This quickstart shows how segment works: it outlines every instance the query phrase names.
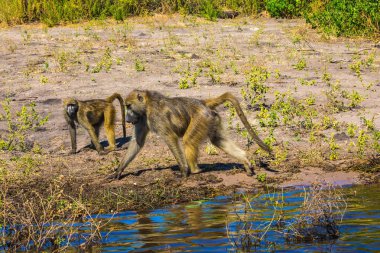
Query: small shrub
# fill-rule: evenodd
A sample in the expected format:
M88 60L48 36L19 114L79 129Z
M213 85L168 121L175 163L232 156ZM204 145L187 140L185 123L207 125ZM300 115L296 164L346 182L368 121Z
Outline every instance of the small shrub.
M306 68L307 64L306 65L306 60L303 58L301 58L294 66L294 68L298 70L302 70Z
M101 59L100 60L92 70L92 73L98 73L103 69L107 72L109 72L112 66L113 62L113 60L111 54L111 49L108 47L107 47Z
M301 84L301 85L306 86L314 86L316 84L316 80L311 80L309 81L302 78L299 79L299 80Z
M359 118L362 120L364 125L366 126L367 130L371 131L375 130L374 117L371 118L373 119L368 119L364 117Z
M348 99L349 101L349 108L355 108L359 106L362 101L363 103L364 99L365 98L356 91L352 91L351 93L346 93L344 97Z
M303 10L306 5L307 1L305 0L266 0L265 5L266 9L272 17L285 18L289 18L301 16Z
M214 3L214 1L207 0L203 0L201 6L201 12L202 16L211 21L215 21L217 18L219 14L219 11L217 7Z
M363 157L367 148L367 142L368 144L369 137L365 132L364 130L360 130L359 133L357 140L357 145L358 149L357 154L358 152L359 157Z
M265 102L266 96L267 91L268 93L269 88L265 83L266 80L270 77L270 73L266 68L258 66L253 66L246 76L246 86L242 88L241 93L244 99L252 106L256 105L257 104L262 104Z
M358 128L355 124L351 123L350 124L349 123L347 127L347 131L346 131L348 136L351 138L355 137L356 133L356 132Z
M267 175L266 173L261 173L256 176L256 177L259 182L264 183L266 181Z
M38 127L42 126L48 121L48 116L42 118L35 109L36 105L34 102L27 104L22 106L20 110L15 113L12 113L12 107L11 109L10 99L6 99L0 103L5 113L3 117L7 121L8 131L5 135L0 135L0 149L7 150L19 150L24 151L28 148L26 142L26 137L28 136L29 132L33 131Z
M329 141L330 152L329 159L332 160L336 160L338 158L338 154L337 151L339 148L338 144L335 142L334 133L332 133L330 138Z
M181 78L179 82L179 88L182 89L186 89L190 88L189 82L188 82L187 78Z
M135 67L136 71L141 72L141 71L145 71L145 67L142 62L143 61L141 61L138 59L136 59L135 62Z

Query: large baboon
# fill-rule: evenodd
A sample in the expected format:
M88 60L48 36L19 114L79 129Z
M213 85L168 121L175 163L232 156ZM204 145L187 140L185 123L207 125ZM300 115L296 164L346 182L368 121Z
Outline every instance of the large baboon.
M110 177L119 178L123 171L134 158L144 145L146 136L150 129L162 137L175 157L178 163L183 176L188 176L190 167L191 174L200 172L197 162L199 145L208 137L213 144L244 163L247 174L253 175L252 165L246 155L246 152L241 149L227 137L222 127L220 115L213 109L217 106L227 101L231 102L243 123L248 130L250 134L260 147L266 151L271 152L270 148L265 144L261 140L250 126L243 112L237 99L231 93L226 93L218 97L204 100L183 97L169 98L157 92L142 90L133 90L125 99L126 111L126 121L135 125L134 135L130 144L126 155L115 173ZM184 151L179 144L179 138L183 138Z
M82 101L72 98L65 99L63 102L64 108L64 115L69 127L72 147L71 154L76 153L77 146L76 139L76 129L75 122L76 122L83 126L89 133L92 143L99 154L104 154L115 149L115 109L112 103L115 99L118 99L121 107L123 134L124 138L126 137L125 120L125 110L122 97L118 93L114 93L113 95L105 99L95 99ZM100 127L104 124L105 132L110 146L107 149L106 153L98 140Z

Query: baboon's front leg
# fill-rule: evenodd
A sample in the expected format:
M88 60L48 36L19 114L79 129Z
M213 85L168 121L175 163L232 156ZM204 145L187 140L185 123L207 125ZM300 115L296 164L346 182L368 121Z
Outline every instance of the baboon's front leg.
M143 147L144 146L146 137L149 131L149 129L148 129L145 121L141 121L135 125L134 133L128 147L127 153L120 164L116 171L116 173L108 177L110 179L120 179L121 175L124 170L129 164L136 156Z
M75 154L77 149L76 134L76 130L75 123L73 122L71 122L67 125L69 125L69 129L71 141L71 145L72 149L71 148L70 154Z

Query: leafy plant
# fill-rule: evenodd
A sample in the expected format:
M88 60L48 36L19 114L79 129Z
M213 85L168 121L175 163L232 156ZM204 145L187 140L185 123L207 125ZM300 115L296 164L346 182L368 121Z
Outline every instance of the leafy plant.
M349 65L350 69L359 77L361 76L361 70L362 70L361 68L363 63L362 60L358 60Z
M350 93L347 92L343 94L345 98L347 98L349 101L349 108L355 108L359 106L361 102L365 101L364 100L364 97L359 94L356 90L355 90Z
M307 64L306 65L306 60L303 58L301 58L294 66L294 68L298 70L302 70L306 68Z
M135 67L136 71L141 72L141 71L145 71L145 67L142 62L143 61L141 61L138 59L136 59L135 62Z
M214 1L207 0L203 0L202 2L201 0L201 12L202 16L211 21L215 21L217 19L219 12L218 8L217 7L214 3Z
M266 0L265 3L266 9L272 17L292 18L293 17L301 16L303 10L307 3L307 1L305 0Z
M348 123L347 129L346 131L348 136L352 138L356 135L356 132L358 128L355 124L351 123L349 125Z
M11 100L7 98L3 101L1 103L2 108L5 113L3 116L7 123L8 129L7 133L1 136L0 137L0 149L7 150L19 150L24 151L28 148L26 144L26 138L30 131L33 131L37 128L45 125L48 120L48 116L41 117L36 110L36 104L33 102L22 106L20 110L15 113L12 112L11 104Z
M369 131L375 130L374 117L371 118L373 119L367 119L366 117L362 117L359 119L361 119L366 127Z
M179 88L182 89L186 89L190 88L189 82L188 82L187 78L181 78L179 82Z
M338 154L337 151L339 148L339 146L335 141L334 133L332 133L330 138L329 140L330 156L329 155L330 160L336 160L338 158Z
M252 106L259 104L259 105L264 103L266 94L268 92L269 88L265 83L266 80L270 77L270 73L266 68L258 66L253 66L246 76L246 86L241 89L241 93L244 99Z
M316 80L306 80L302 78L299 79L299 80L301 84L301 85L306 86L314 86L316 84Z
M369 137L365 132L364 130L360 130L359 133L357 140L357 145L358 149L357 154L358 152L359 157L363 157L366 149L367 148L367 144L369 139Z
M99 73L103 68L107 73L111 69L113 62L113 60L111 54L111 49L108 47L107 47L101 59L100 60L93 69L92 72L93 73Z
M259 173L256 177L259 182L264 183L266 181L267 175L266 173Z

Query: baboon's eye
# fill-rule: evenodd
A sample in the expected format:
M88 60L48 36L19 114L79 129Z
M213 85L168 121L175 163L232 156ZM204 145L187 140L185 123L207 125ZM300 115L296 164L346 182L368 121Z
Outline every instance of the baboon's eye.
M131 108L131 104L126 104L126 108L129 109Z

